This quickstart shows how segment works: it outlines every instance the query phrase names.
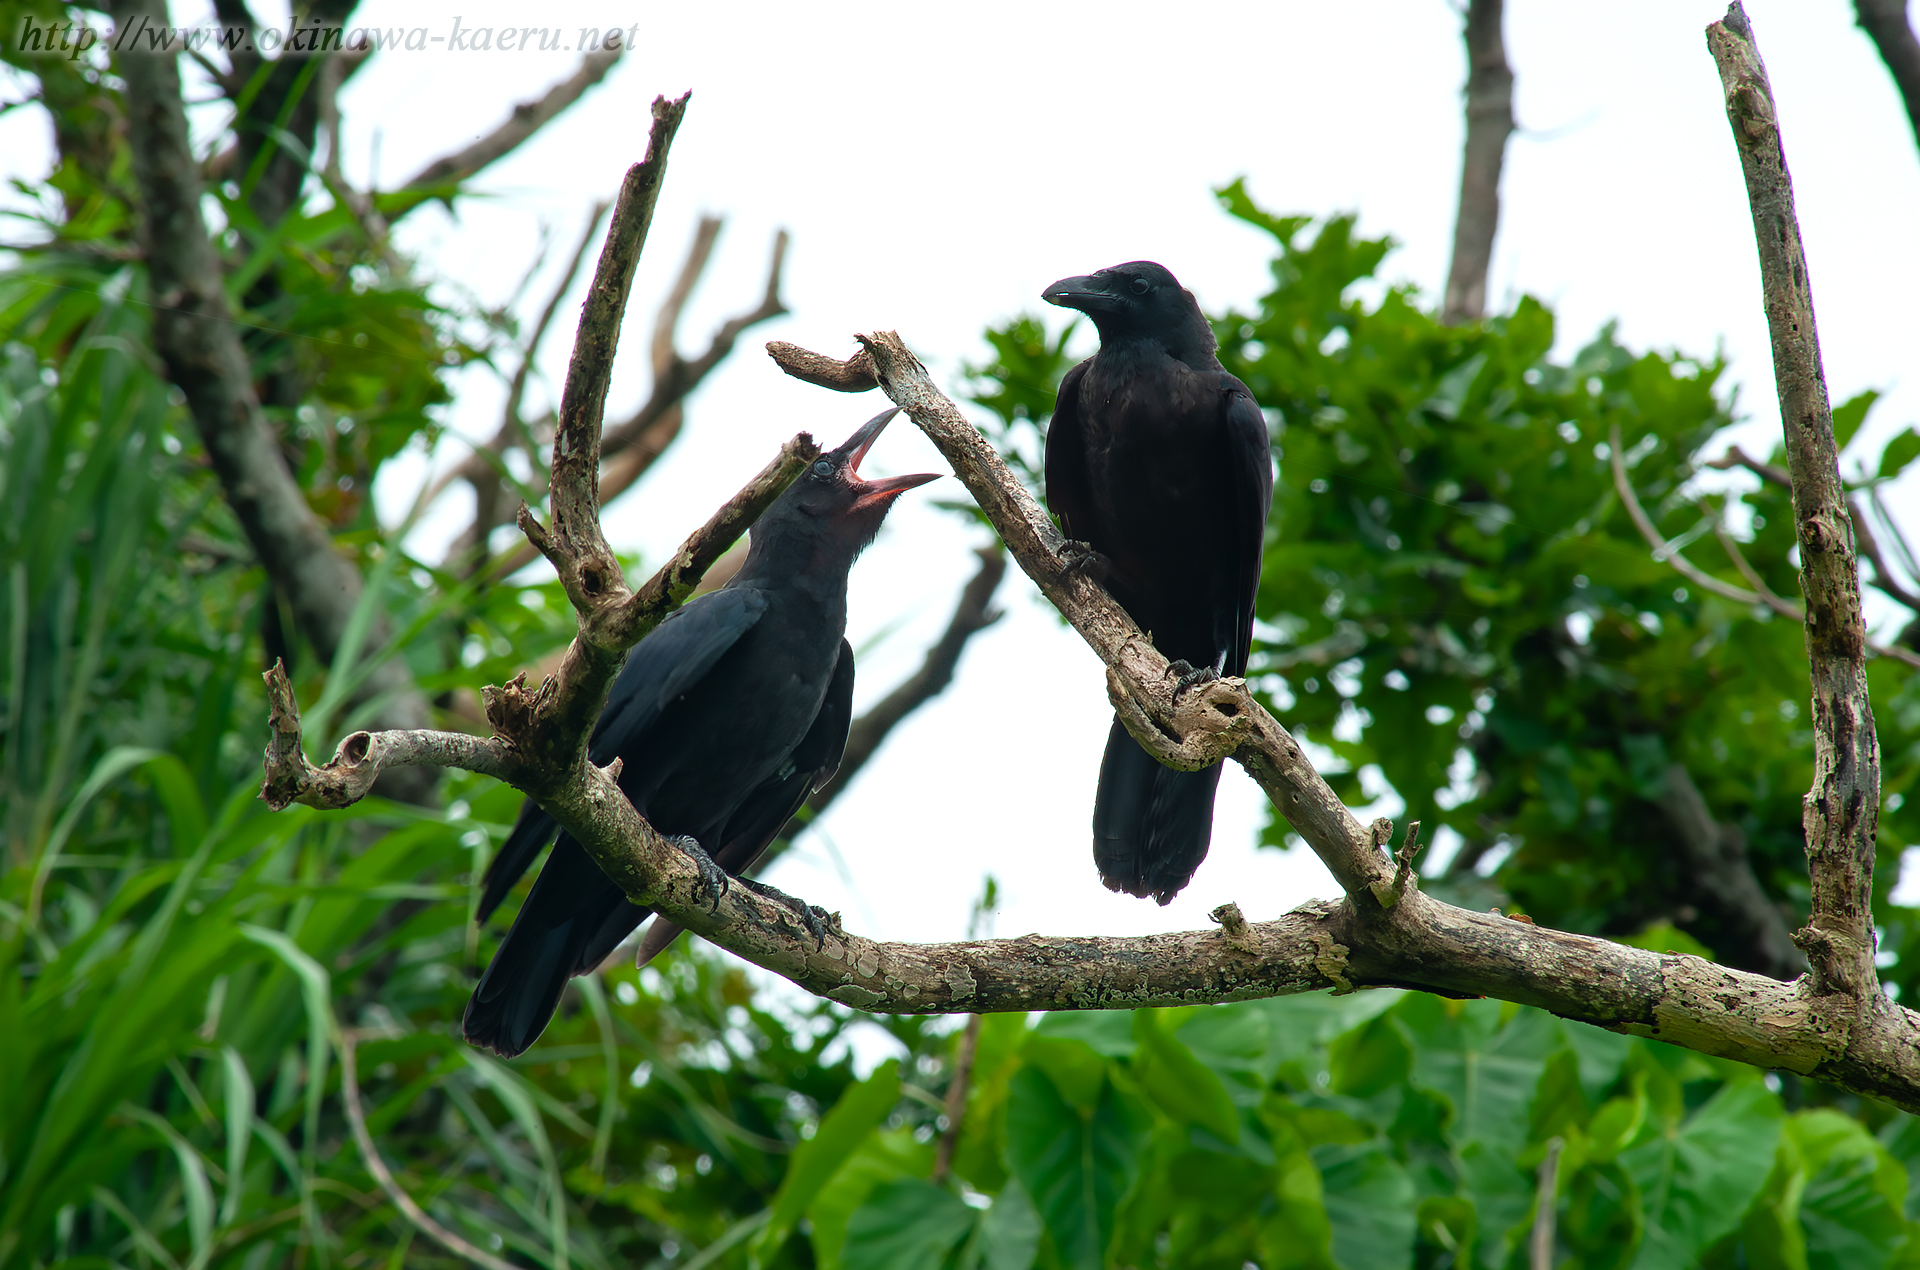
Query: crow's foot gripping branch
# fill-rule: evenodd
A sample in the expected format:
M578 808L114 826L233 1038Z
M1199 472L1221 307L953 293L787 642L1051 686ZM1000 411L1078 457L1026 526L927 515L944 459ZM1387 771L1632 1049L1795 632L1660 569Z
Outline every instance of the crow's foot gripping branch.
M1177 705L1185 694L1195 687L1219 681L1221 677L1217 669L1210 665L1196 668L1183 659L1176 659L1169 664L1169 671L1175 678L1172 696Z
M831 916L825 910L811 905L768 884L744 877L735 880L743 887L761 897L786 907L795 913L810 936L814 938L817 951L823 949Z
M1058 555L1061 562L1061 572L1064 577L1080 576L1102 585L1112 574L1111 559L1087 543L1077 539L1067 539L1060 544Z
M690 859L700 874L698 893L706 899L710 910L717 911L721 900L734 879L714 861L698 840L690 835L667 837L667 842Z
M1252 704L1243 679L1217 677L1181 697L1173 706L1167 726L1160 726L1128 689L1124 679L1110 666L1107 673L1110 700L1127 731L1161 763L1179 770L1200 770L1224 759L1252 734L1255 723Z

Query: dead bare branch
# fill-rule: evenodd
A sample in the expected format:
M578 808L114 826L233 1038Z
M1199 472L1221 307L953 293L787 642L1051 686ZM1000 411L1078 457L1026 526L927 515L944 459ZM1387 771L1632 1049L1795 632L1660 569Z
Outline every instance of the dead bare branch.
M1867 630L1862 612L1854 540L1824 377L1808 275L1774 101L1750 23L1737 0L1722 20L1707 27L1708 44L1720 74L1729 121L1745 178L1757 244L1787 456L1806 605L1805 629L1813 692L1815 775L1803 815L1813 893L1812 918L1794 939L1810 956L1815 994L1852 998L1863 1012L1879 1009L1871 894L1880 788L1879 756L1866 679Z
M1907 15L1907 0L1855 0L1856 21L1872 40L1898 89L1916 139L1920 142L1920 46Z
M454 186L515 150L604 78L620 58L621 50L596 50L586 53L575 73L538 98L517 104L508 119L488 134L460 150L429 163L396 191L404 197L390 215L394 220L431 198L445 194Z
M1487 280L1499 216L1499 188L1506 144L1515 127L1512 113L1513 73L1507 62L1502 31L1503 0L1469 0L1464 29L1469 71L1466 89L1466 128L1458 211L1451 264L1443 306L1442 321L1451 326L1478 321L1485 313Z
M153 294L153 340L171 379L182 391L224 495L279 595L284 597L302 634L324 661L333 661L363 588L360 573L338 551L287 466L263 411L253 371L237 335L223 275L201 212L202 185L189 140L175 59L131 56L117 66L125 80L134 176L141 198L140 232ZM431 716L403 658L387 658L371 669L354 695L355 702L376 701L376 726L403 729L423 728ZM438 774L426 769L396 775L387 786L393 797L416 802L428 802ZM153 0L128 0L115 7L116 23L166 24L164 7ZM373 639L384 642L383 625Z

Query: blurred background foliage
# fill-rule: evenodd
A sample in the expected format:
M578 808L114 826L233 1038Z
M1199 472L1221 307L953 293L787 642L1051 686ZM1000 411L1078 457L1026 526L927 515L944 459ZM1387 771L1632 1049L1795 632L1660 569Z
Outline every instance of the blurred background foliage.
M113 87L84 62L34 62L44 101L61 106L63 157L0 266L0 631L0 793L6 828L0 951L0 1266L188 1268L453 1264L382 1192L349 1122L344 1065L351 1060L368 1132L399 1183L437 1222L511 1265L962 1267L1523 1267L1542 1229L1560 1266L1861 1267L1919 1264L1915 1122L1879 1105L1509 1006L1380 991L1201 1008L984 1020L957 1126L944 1115L961 1048L954 1020L875 1019L763 985L694 940L649 968L583 977L536 1050L507 1064L457 1040L458 1012L497 932L471 924L477 881L520 801L511 789L454 774L431 809L371 801L344 815L270 814L256 801L265 660L291 653L312 733L351 727L346 686L375 659L403 657L455 727L461 692L502 680L565 642L572 619L554 587L475 582L408 555L365 496L383 461L434 436L444 367L486 357L517 334L502 315L441 307L359 218L299 205L264 227L238 184L216 188L221 246L289 468L368 582L353 637L330 668L298 648L152 352ZM1681 764L1790 925L1805 899L1797 807L1811 764L1800 634L1793 624L1687 588L1637 537L1614 496L1606 437L1620 427L1634 482L1666 535L1723 514L1774 591L1793 594L1789 516L1773 490L1703 493L1695 471L1733 409L1712 362L1623 350L1604 332L1567 365L1551 360L1552 316L1533 300L1476 328L1440 327L1412 294L1371 281L1389 244L1354 238L1351 221L1270 218L1230 188L1226 208L1275 236L1274 286L1254 313L1218 315L1224 358L1271 410L1279 467L1254 679L1277 714L1328 752L1335 786L1355 804L1397 799L1444 838L1428 884L1464 902L1522 907L1541 921L1739 960L1748 954L1677 862L1660 784ZM1887 778L1879 894L1889 987L1912 994L1920 928L1886 896L1920 812L1905 804L1920 760L1920 689L1908 668L1881 658L1871 672ZM973 380L997 442L1034 470L1069 336L1026 318L987 333L998 358ZM850 1040L876 1027L900 1056L859 1077ZM1898 439L1865 482L1894 473L1913 447ZM369 640L376 607L394 634Z

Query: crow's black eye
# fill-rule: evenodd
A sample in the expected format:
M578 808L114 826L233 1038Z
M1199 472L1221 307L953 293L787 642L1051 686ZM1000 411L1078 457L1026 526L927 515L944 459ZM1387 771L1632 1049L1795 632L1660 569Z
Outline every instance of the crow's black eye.
M815 475L824 477L833 474L833 465L829 460L821 459L813 464L812 470Z
M1136 277L1130 284L1130 289L1135 296L1144 296L1152 288L1147 279Z

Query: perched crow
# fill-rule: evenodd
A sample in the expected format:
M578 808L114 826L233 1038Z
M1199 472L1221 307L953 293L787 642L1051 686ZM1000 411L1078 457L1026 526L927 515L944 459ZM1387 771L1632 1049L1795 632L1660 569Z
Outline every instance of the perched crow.
M1215 355L1216 338L1193 297L1158 263L1138 261L1054 283L1043 294L1048 302L1087 313L1101 334L1100 352L1066 374L1047 436L1045 467L1048 500L1080 555L1079 566L1103 584L1182 674L1183 685L1245 671L1272 486L1269 437L1262 414L1243 382L1225 372ZM1094 812L1094 857L1106 887L1166 903L1188 883L1207 852L1219 765L1188 774L1165 768L1138 746L1116 718L1105 749Z
M590 758L601 766L621 757L620 786L637 810L698 862L716 902L729 877L748 870L809 794L836 772L847 738L854 673L853 655L845 640L848 572L901 492L936 478L930 473L866 482L857 467L896 409L870 420L842 446L818 459L764 514L752 531L747 559L731 582L669 616L631 652L589 741ZM463 1028L468 1041L511 1057L526 1050L550 1021L569 977L596 967L649 913L628 901L574 838L563 832L467 1007ZM479 917L485 920L556 833L556 823L530 799L486 876ZM643 959L669 944L679 930L660 919L643 946ZM743 884L788 902L818 934L818 918L796 901L741 878Z

